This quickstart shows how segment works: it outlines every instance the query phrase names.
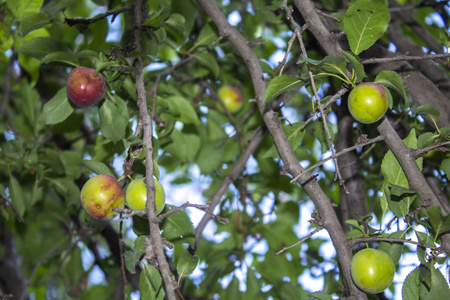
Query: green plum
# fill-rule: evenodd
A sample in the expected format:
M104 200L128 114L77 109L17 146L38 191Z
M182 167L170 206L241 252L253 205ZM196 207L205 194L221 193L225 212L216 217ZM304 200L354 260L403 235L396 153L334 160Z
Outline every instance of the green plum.
M224 104L228 111L232 113L236 113L237 112L242 108L244 103L242 95L236 87L227 85L222 87L218 90L218 95ZM223 111L223 109L219 102L218 105L219 110Z
M350 112L354 119L361 123L368 124L374 123L382 118L386 112L389 105L389 99L386 91L384 87L376 83L361 83L351 90L348 100L348 107Z
M356 253L353 258L351 264L351 275L354 282L358 288L367 293L372 294L376 294L385 290L392 283L395 272L395 266L390 256L386 253L380 250L371 248L366 248Z
M126 203L129 208L133 210L140 210L145 209L147 198L147 188L145 182L145 178L139 178L141 179L136 179L129 183L126 190ZM155 197L156 213L157 215L161 213L165 206L165 192L163 187L158 180L154 179L155 191Z
M113 176L103 174L101 175L97 175L89 179L84 185L81 191L81 203L86 212L92 217L101 220L109 220L115 217L118 213L112 210L114 208L123 208L124 206L125 199L123 191L118 181Z

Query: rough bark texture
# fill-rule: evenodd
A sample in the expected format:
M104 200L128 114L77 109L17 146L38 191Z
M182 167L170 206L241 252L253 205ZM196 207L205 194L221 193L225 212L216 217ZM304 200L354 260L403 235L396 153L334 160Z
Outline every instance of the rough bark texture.
M355 150L344 154L338 157L338 162L342 176L345 181L345 185L346 189L340 187L340 201L341 223L346 233L350 231L350 226L345 221L350 219L354 219L356 214L363 217L366 213L366 207L365 203L366 193L365 194L362 178L359 171L360 165L358 164L359 158ZM345 104L339 109L338 120L338 127L339 137L336 144L336 149L338 152L355 144L354 137L353 123L354 121L346 108Z

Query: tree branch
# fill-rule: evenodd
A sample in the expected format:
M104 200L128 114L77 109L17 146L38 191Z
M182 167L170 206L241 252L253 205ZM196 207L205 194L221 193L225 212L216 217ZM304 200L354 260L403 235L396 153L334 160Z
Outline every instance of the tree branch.
M299 163L282 127L280 122L269 105L264 105L263 101L266 89L262 68L253 50L243 36L234 28L228 23L227 19L218 6L215 1L199 0L200 5L210 17L217 27L221 35L227 38L242 57L245 62L250 73L255 93L255 98L266 125L270 132L282 160L284 164L284 168L294 177L305 172ZM303 187L315 204L337 251L338 257L341 267L345 284L348 288L352 299L367 299L366 295L357 288L352 281L350 273L350 267L352 256L350 249L346 243L347 239L329 199L311 175L301 177L298 182ZM315 15L315 20L317 19L320 24L320 20L311 1L295 1L296 5L302 7L304 4L310 15ZM326 41L326 45L330 44L334 45L332 49L337 49L335 39ZM331 37L328 31L325 31L323 38Z
M164 250L162 239L160 235L159 223L154 221L158 218L155 211L155 191L153 175L154 174L153 157L152 132L152 118L148 111L146 93L144 82L142 58L137 57L135 61L136 75L137 104L139 108L139 118L143 127L143 144L146 149L146 162L145 166L146 172L145 182L147 187L147 200L145 210L150 222L150 240L152 248L155 252L161 275L163 279L167 295L169 300L176 300L175 290L177 285L174 281ZM144 8L145 0L136 0L134 6L134 27L133 36L135 44L135 49L141 51L140 39L141 41L141 25L143 21L142 13Z

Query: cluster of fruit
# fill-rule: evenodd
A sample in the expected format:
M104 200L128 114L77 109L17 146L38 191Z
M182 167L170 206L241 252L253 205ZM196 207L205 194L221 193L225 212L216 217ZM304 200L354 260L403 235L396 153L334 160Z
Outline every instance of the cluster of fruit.
M78 67L72 70L67 79L66 84L66 90L68 98L75 104L81 107L88 107L97 104L104 97L106 90L106 84L103 76L94 69L85 67ZM225 85L219 89L217 93L226 108L232 113L239 111L242 108L244 103L242 95L236 87ZM223 111L223 107L217 102L217 106L219 110Z
M81 205L91 217L102 220L110 220L118 214L112 208L123 208L125 204L132 210L141 210L145 208L147 197L147 189L144 178L137 179L128 184L125 195L118 181L110 175L97 175L88 180L83 187L81 193ZM375 294L384 290L392 283L395 271L395 266L391 258L383 251L368 248L360 251L354 256L351 265L351 273L353 280L358 287L365 292ZM384 87L375 83L362 83L351 90L348 100L348 107L351 114L357 121L366 124L374 123L381 119L387 111L389 101ZM101 74L92 69L84 67L78 67L71 72L67 80L67 95L72 102L81 107L86 107L97 104L104 96L106 88L105 82ZM237 113L243 106L243 98L238 89L231 86L223 86L218 91L218 95L224 105L217 103L218 110L224 111L224 107L231 113ZM160 214L165 205L165 192L158 180L154 179L156 214Z
M112 208L124 208L125 203L131 210L140 210L144 209L147 201L147 187L143 178L137 179L128 184L125 195L122 188L117 180L113 176L102 174L90 178L84 185L81 191L81 203L86 212L92 217L101 220L109 220L113 218L118 214ZM159 181L154 178L156 214L160 214L165 205L165 193L163 188Z

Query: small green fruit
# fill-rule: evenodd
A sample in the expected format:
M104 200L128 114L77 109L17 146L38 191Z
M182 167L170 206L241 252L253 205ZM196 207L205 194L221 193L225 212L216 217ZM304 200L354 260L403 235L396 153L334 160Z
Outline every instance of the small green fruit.
M222 86L218 91L218 95L228 110L232 113L234 113L240 110L243 106L244 102L243 103L243 98L241 94L237 88L232 86ZM217 105L218 105L219 110L223 111L223 109L219 102Z
M353 258L351 264L351 275L354 282L358 288L367 293L372 294L376 294L385 290L392 283L395 272L395 266L392 260L388 254L380 250L371 248L366 248L356 253Z
M123 208L124 206L125 199L122 188L117 180L112 176L102 174L104 175L98 175L91 178L85 183L81 191L81 203L86 212L92 217L101 220L109 220L115 217L118 213L112 210L114 208Z
M381 85L374 83L362 83L351 90L348 100L348 107L351 114L357 121L366 124L374 123L382 118L386 112L389 104L388 96L386 90Z
M128 184L126 191L126 203L129 208L133 210L140 210L145 209L147 198L147 188L145 182L145 178L142 178L134 180ZM155 197L156 213L157 215L161 213L165 206L165 194L164 190L162 186L158 180L154 179L155 191Z

